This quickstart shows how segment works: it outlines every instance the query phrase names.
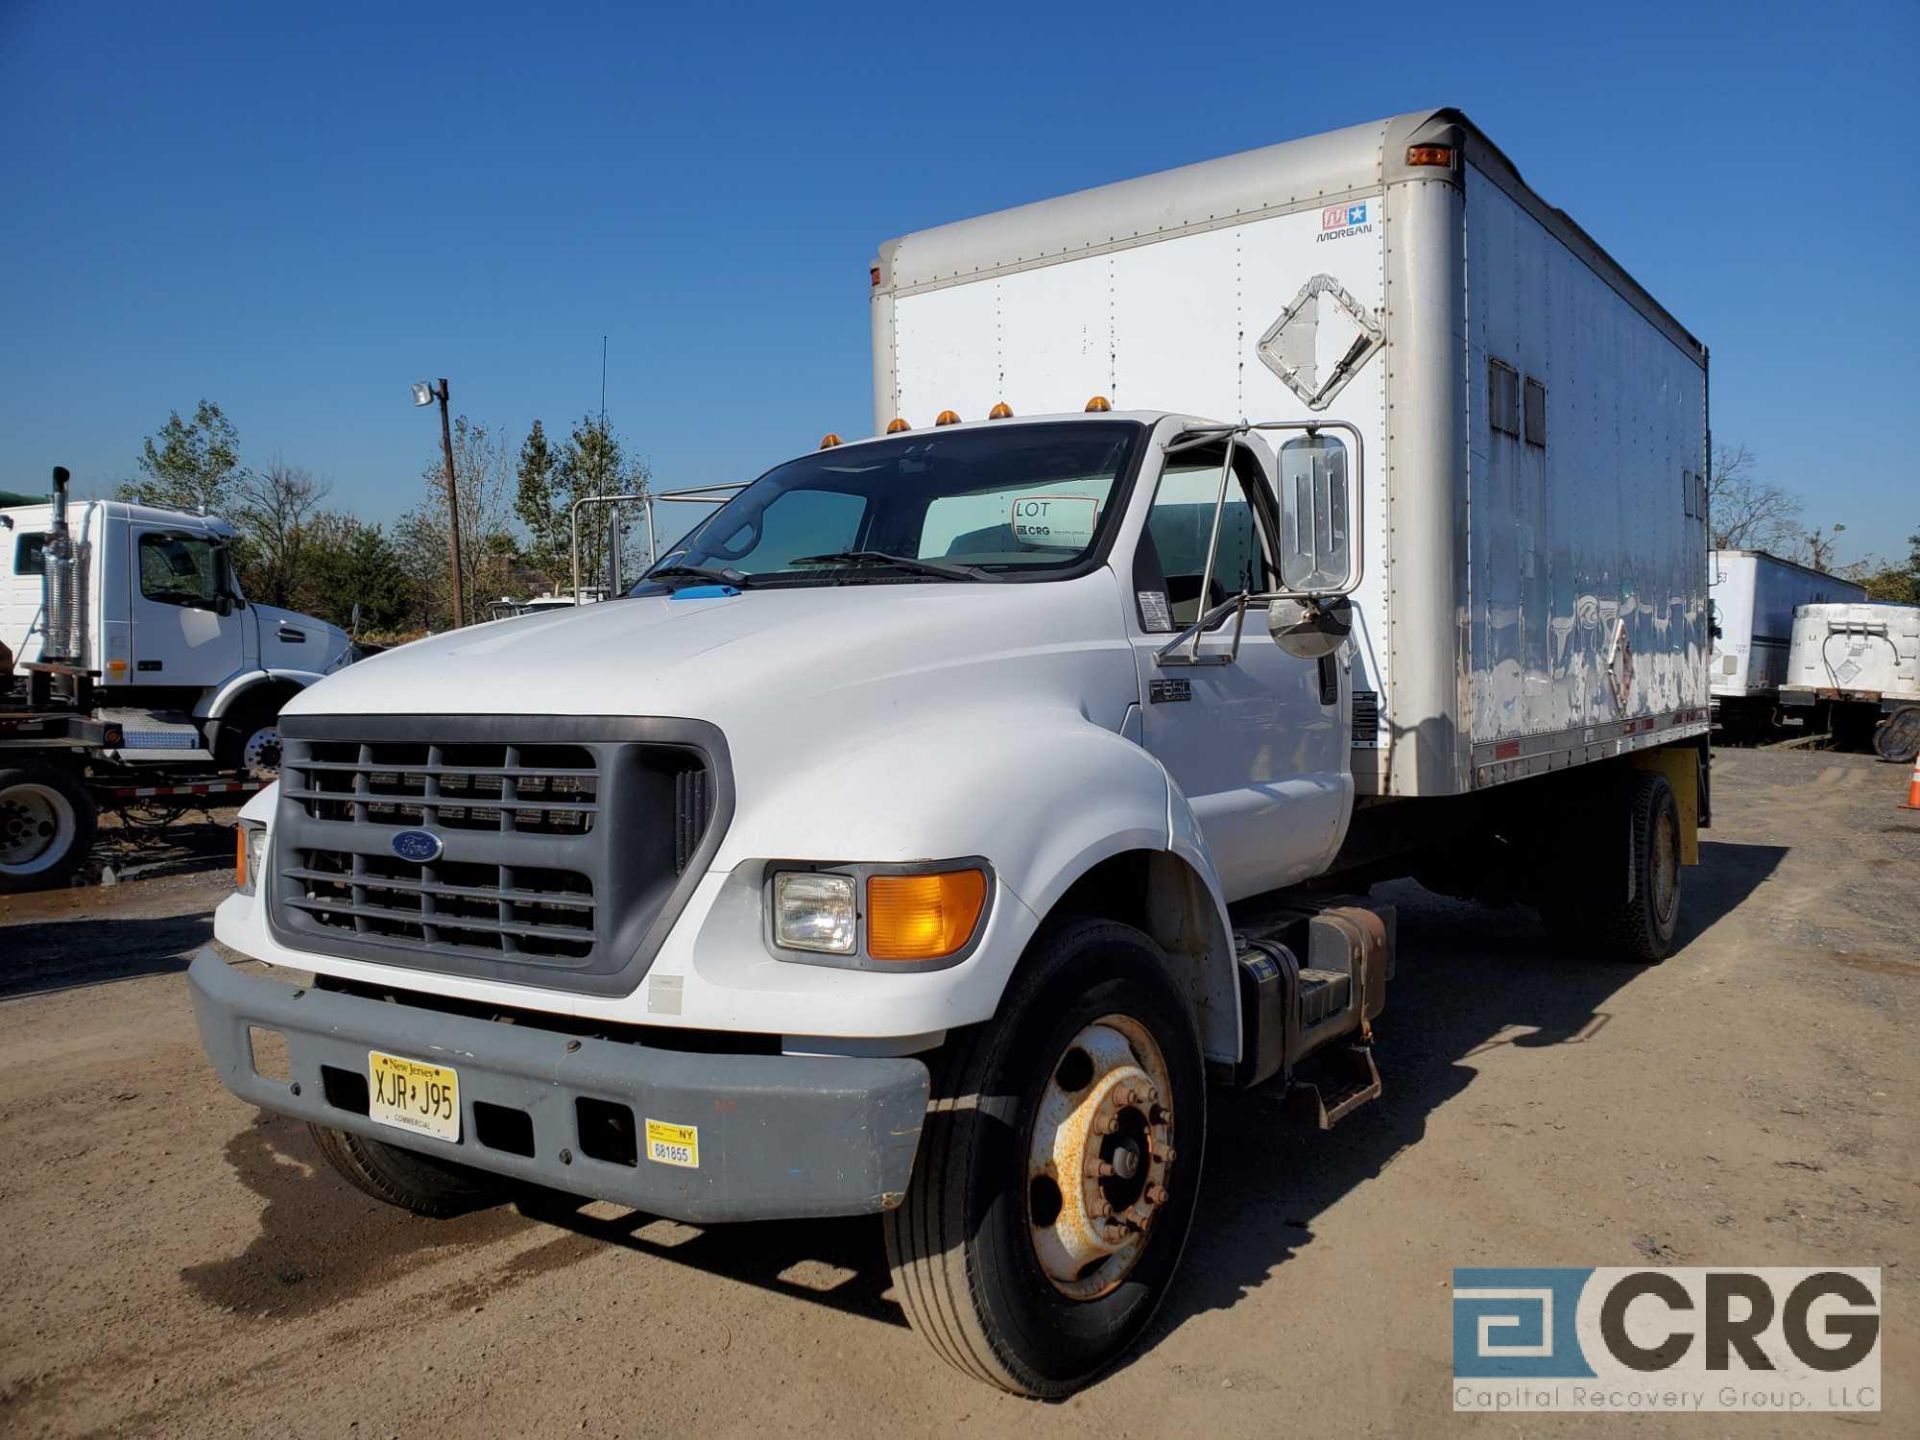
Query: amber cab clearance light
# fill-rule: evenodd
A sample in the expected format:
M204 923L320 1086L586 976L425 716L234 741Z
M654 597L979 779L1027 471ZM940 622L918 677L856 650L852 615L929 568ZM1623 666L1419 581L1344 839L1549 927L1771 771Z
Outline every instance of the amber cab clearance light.
M911 426L904 418L896 417L886 427L886 434L894 434L910 430Z
M1085 407L1085 413L1095 413L1110 412L1111 404L1107 397L1100 395L1095 395L1089 399Z
M876 288L880 286L882 282L882 272L880 267L876 265L870 267L870 286Z
M989 419L1011 418L1014 413L1011 408L1006 402L1002 401L995 404L989 412Z
M960 423L960 416L952 409L941 410L935 421L936 426L945 426Z
M972 940L987 898L987 879L980 869L964 869L932 874L875 874L867 879L867 951L872 960L908 962L938 960L953 955Z
M1407 156L1407 164L1411 167L1436 167L1451 168L1454 162L1454 151L1452 147L1441 145L1416 145L1408 147Z
M842 442L841 438L837 433L829 432L820 441L819 448L824 449L839 446Z

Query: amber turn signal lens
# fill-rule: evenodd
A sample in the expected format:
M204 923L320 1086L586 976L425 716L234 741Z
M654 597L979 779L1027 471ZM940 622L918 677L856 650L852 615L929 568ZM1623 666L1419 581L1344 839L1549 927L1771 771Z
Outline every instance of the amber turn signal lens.
M891 434L898 433L910 430L910 425L904 418L896 417L886 426L886 433Z
M1085 407L1086 413L1094 413L1107 412L1111 410L1111 405L1106 396L1096 395L1089 399Z
M870 876L867 888L867 952L874 960L917 961L940 959L954 954L971 940L985 903L987 888L986 875L976 868L933 874Z
M236 844L234 864L234 886L236 890L244 890L248 884L248 852L246 826L236 825L234 829Z
M1453 147L1438 145L1414 145L1407 150L1407 165L1415 167L1452 167L1454 155Z

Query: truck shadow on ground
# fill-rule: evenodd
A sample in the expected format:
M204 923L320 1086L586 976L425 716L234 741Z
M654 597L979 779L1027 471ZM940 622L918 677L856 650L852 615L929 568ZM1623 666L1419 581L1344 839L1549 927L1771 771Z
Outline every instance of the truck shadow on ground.
M1138 1355L1195 1315L1233 1306L1313 1240L1315 1219L1424 1137L1428 1116L1473 1084L1472 1057L1494 1045L1535 1047L1592 1042L1607 1024L1606 1001L1644 972L1633 966L1554 956L1531 910L1489 911L1402 883L1376 892L1400 906L1400 960L1376 1043L1386 1093L1326 1135L1285 1118L1278 1094L1215 1092L1209 1160L1185 1271ZM439 1298L449 1311L479 1307L519 1284L618 1248L880 1323L902 1326L876 1222L869 1218L699 1228L543 1191L521 1191L515 1204L441 1222L419 1220L360 1197L326 1169L303 1124L260 1114L228 1143L227 1158L242 1182L266 1201L259 1232L241 1255L183 1270L181 1278L212 1305L275 1318L311 1314L448 1258L547 1227L554 1235L446 1288ZM1681 937L1683 946L1739 906L1780 864L1785 848L1705 842L1702 868L1690 873Z
M0 929L0 998L13 998L79 988L148 975L185 971L196 949L212 938L212 915L203 913L175 916L105 919L95 918L15 925Z

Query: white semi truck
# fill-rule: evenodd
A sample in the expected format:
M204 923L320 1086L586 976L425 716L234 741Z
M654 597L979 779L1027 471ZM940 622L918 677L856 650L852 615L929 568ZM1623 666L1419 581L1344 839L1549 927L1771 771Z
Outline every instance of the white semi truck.
M1786 672L1780 694L1782 708L1807 714L1816 728L1828 730L1844 745L1870 747L1884 759L1899 764L1910 764L1920 750L1920 606L1862 600L1849 603L1808 603L1796 609Z
M246 600L229 559L235 531L219 518L108 500L69 502L69 472L56 468L50 502L0 509L0 892L61 884L81 865L94 832L96 800L88 779L138 778L151 787L161 772L188 774L203 782L216 769L264 783L278 768L278 713L285 700L352 659L349 634L314 617Z
M1726 734L1751 735L1764 731L1773 718L1786 676L1796 608L1806 604L1864 601L1867 593L1863 585L1758 550L1724 549L1708 551L1712 651L1709 660L1710 693L1715 717Z
M1707 817L1706 350L1456 111L1400 116L916 234L883 246L872 268L876 438L823 447L766 471L660 559L627 599L445 635L351 667L288 705L282 780L243 811L239 887L217 912L217 938L285 978L197 956L189 976L206 1052L237 1095L312 1123L320 1152L356 1186L417 1213L446 1214L528 1181L693 1222L875 1213L911 1324L966 1374L1029 1396L1070 1393L1132 1346L1177 1275L1206 1156L1209 1085L1287 1087L1323 1126L1380 1093L1371 1042L1393 966L1394 917L1364 895L1387 876L1541 906L1557 935L1628 963L1658 962L1677 942L1681 875Z

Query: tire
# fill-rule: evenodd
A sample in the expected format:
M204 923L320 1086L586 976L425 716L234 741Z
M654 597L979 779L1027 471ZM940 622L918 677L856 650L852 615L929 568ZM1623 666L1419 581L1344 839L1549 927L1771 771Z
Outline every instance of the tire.
M884 1217L885 1242L894 1282L911 1326L949 1363L968 1375L1022 1396L1058 1398L1077 1390L1122 1356L1141 1336L1173 1282L1190 1229L1204 1153L1206 1121L1205 1070L1193 1018L1154 941L1137 930L1111 921L1077 918L1043 930L1030 948L994 1020L956 1035L937 1065L928 1121L905 1202ZM1071 1224L1088 1216L1089 1195L1121 1215L1096 1224L1124 1226L1100 1238ZM1057 1177L1077 1164L1082 1179L1070 1199ZM1125 1236L1110 1254L1073 1245L1107 1246ZM1105 1160L1107 1179L1085 1173ZM1049 1157L1036 1171L1036 1150Z
M39 761L16 766L0 766L0 893L15 893L65 885L83 864L97 832L97 809L80 778L68 770Z
M1677 936L1680 901L1680 842L1678 805L1668 780L1656 771L1636 771L1606 792L1606 804L1580 815L1575 824L1591 825L1593 814L1612 815L1599 840L1585 834L1577 847L1563 847L1561 861L1569 872L1541 902L1542 916L1556 947L1575 953L1639 964L1659 963L1671 953ZM1619 810L1624 809L1631 891L1620 885Z
M1873 733L1873 749L1883 761L1899 764L1911 764L1920 750L1920 706L1908 705L1897 709L1877 725Z
M507 1183L474 1168L407 1150L351 1132L310 1123L309 1128L323 1158L351 1184L373 1198L424 1217L447 1218L500 1203L508 1193Z
M277 779L280 767L281 745L277 723L281 707L290 696L272 696L246 700L216 724L215 759L218 767L264 783Z

